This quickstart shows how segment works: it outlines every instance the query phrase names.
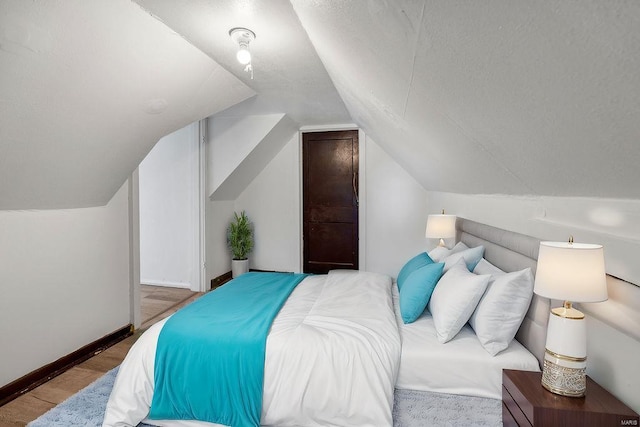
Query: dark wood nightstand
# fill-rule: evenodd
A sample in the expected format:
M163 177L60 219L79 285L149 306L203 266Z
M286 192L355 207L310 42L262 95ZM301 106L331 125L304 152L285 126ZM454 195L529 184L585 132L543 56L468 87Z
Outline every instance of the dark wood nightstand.
M561 396L552 393L543 388L541 384L541 372L535 372L512 370L503 370L503 426L561 426L565 427L608 426L616 427L623 426L640 426L640 420L639 415L625 405L587 376L587 387L585 397L578 398Z

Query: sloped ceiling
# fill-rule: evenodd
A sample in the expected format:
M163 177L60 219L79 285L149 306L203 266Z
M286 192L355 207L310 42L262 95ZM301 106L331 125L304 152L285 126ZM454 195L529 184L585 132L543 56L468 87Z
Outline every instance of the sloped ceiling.
M96 206L106 204L156 142L163 136L188 124L227 108L256 93L180 36L129 0L90 1L76 0L37 2L2 0L0 6L0 209L57 208Z
M233 116L285 113L301 126L355 122L428 190L464 193L579 196L640 199L640 2L588 0L491 0L474 2L393 0L318 1L314 0L139 0L139 5L127 0L55 0L44 2L0 0L0 209L77 207L105 204L159 138L194 121L213 114ZM251 46L255 73L252 81L235 60L235 47L227 35L230 27L247 26L258 34Z
M285 113L300 125L317 125L350 123L350 116L299 21L288 0L135 0L144 8L223 66L256 91L258 95L222 113L229 116L260 115L278 113ZM253 81L236 59L237 45L229 38L229 30L235 27L246 27L255 32L257 38L250 44L254 74Z
M640 1L603 2L599 0L493 1L464 2L446 1L375 1L321 2L309 0L292 0L293 7L355 122L371 136L429 190L465 193L489 193L640 198Z

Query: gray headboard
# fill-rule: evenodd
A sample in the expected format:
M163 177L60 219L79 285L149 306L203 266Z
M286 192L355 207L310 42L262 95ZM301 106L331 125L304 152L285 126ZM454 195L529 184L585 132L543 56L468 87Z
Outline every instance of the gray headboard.
M485 249L484 256L489 262L507 272L515 271L530 267L535 275L539 246L539 240L529 236L504 230L459 217L456 226L458 233L458 239L470 247L482 245ZM548 299L534 295L527 314L515 338L539 359L541 366L544 355L546 334L550 303Z

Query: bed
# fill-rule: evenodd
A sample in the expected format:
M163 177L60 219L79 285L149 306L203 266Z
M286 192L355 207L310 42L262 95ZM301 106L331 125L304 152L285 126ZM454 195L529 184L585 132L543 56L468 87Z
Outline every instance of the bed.
M274 320L266 344L266 358L264 364L264 393L262 403L261 424L282 426L299 425L311 426L346 425L392 425L393 392L400 358L400 339L393 309L391 289L392 283L388 276L373 273L338 270L322 276L309 276L297 285ZM155 425L168 426L212 426L221 424L199 421L146 419L154 396L154 367L158 338L163 327L170 318L156 324L143 334L131 349L120 367L106 410L104 426L136 425L142 421Z
M490 355L481 345L473 329L467 323L453 339L445 344L439 343L435 335L433 317L427 312L416 321L405 326L399 318L402 343L402 354L399 374L395 388L500 399L502 394L502 369L511 369L537 371L539 367L537 359L521 344L517 340L512 341L509 347L495 356ZM397 292L395 298L397 307Z
M495 356L489 355L480 344L473 329L467 323L453 339L442 345L433 334L434 321L428 310L410 325L404 325L399 312L397 288L388 276L362 272L335 271L326 276L309 276L296 287L274 321L267 339L261 425L316 425L391 426L394 387L501 399L501 372L503 368L538 370L543 353L549 302L534 295L516 337L507 348ZM146 420L154 391L154 363L157 339L166 319L146 331L133 347L122 364L107 407L104 426L137 425L140 420L154 425L196 427L222 425L200 421ZM485 259L506 272L535 267L539 242L534 238L458 218L458 239L469 247L483 246Z
M467 322L454 338L442 345L437 339L431 313L427 310L413 323L405 325L400 317L398 303L398 289L394 287L394 303L402 341L402 355L396 388L502 399L502 369L512 369L538 371L542 362L549 305L549 300L533 295L516 336L506 349L493 356L484 349L472 327ZM470 248L484 247L483 258L505 272L513 272L528 268L535 272L539 241L531 237L503 230L462 218L457 218L457 240Z

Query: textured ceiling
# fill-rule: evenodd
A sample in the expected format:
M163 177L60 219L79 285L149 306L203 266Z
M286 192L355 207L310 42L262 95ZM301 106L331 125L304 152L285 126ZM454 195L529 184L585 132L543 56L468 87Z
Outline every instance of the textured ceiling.
M237 116L278 113L285 113L300 125L318 125L344 123L350 122L350 116L299 21L288 0L135 0L144 8L235 75L259 94L223 114ZM229 30L234 27L247 27L256 33L256 39L250 43L255 79L251 79L236 59L237 45L229 38Z
M287 0L139 0L138 4L125 0L54 0L43 2L0 0L0 209L79 207L105 204L160 137L208 115L235 116L284 112L301 126L355 122L428 190L464 193L575 196L640 199L640 2L588 0L487 0L482 2L353 0L347 1ZM228 29L246 25L258 34L251 46L256 77L252 81L237 62Z
M57 208L94 206L106 204L156 142L163 136L188 124L227 108L253 95L253 91L173 31L128 0L91 1L73 0L38 2L2 0L0 6L0 209Z
M599 0L494 1L470 2L432 1L377 1L321 2L309 0L291 0L295 10L354 120L428 189L464 193L491 193L640 198L640 25L640 1L603 2Z

